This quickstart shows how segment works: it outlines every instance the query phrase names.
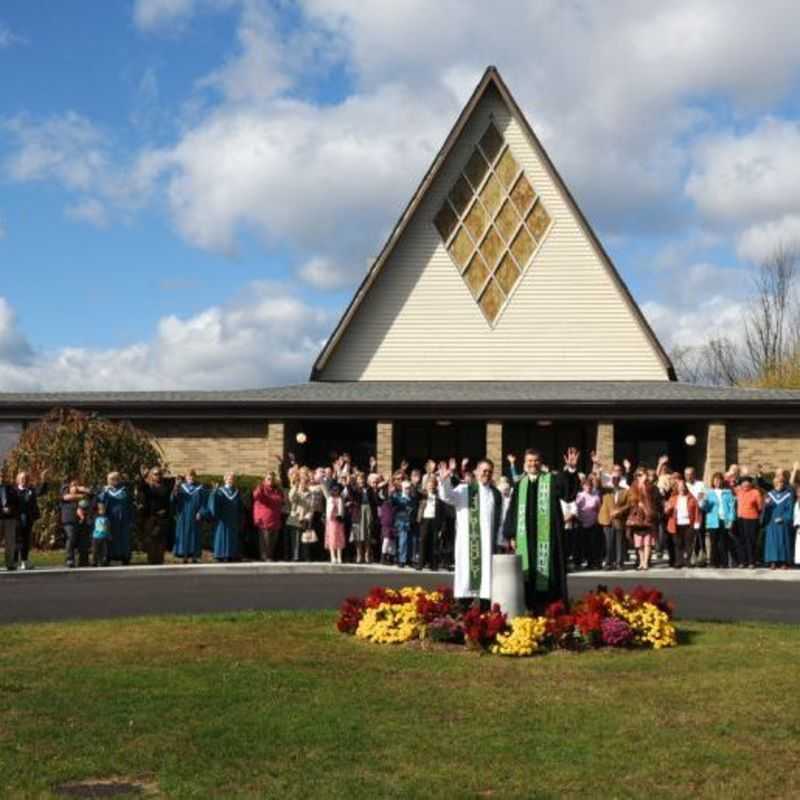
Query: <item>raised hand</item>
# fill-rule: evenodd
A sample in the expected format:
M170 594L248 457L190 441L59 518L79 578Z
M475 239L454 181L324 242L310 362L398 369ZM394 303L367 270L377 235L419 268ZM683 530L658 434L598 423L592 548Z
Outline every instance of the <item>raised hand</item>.
M374 455L369 457L369 464L371 471L374 471L374 468L377 467L377 460Z
M448 463L448 467L451 473L455 472L456 471L457 463L455 458L450 458Z
M626 473L631 471L632 465L629 459L627 459L627 458L623 460L623 465L626 472Z
M569 447L564 457L565 465L569 468L573 469L577 468L578 462L579 462L580 452L577 448Z
M600 463L599 459L595 450L591 450L593 451L590 451L590 459L592 464L595 465L599 465Z
M461 462L461 468L462 472L467 470L468 467L470 462L468 458L463 458Z
M509 453L506 457L509 464L513 466L516 462L516 457L513 453Z
M404 459L404 460L401 461L400 466L400 470L404 472L408 470L409 465L408 461Z

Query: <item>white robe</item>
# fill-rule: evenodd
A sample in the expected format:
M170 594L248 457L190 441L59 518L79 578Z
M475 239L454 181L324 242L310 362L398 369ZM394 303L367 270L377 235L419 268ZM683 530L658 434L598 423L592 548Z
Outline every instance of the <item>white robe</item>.
M456 487L452 486L448 479L440 482L440 497L456 509L456 531L454 551L455 568L454 573L454 596L458 598L479 597L483 599L491 599L491 575L493 548L492 535L495 495L491 486L479 484L480 533L481 537L481 582L479 592L469 589L469 484L462 483Z

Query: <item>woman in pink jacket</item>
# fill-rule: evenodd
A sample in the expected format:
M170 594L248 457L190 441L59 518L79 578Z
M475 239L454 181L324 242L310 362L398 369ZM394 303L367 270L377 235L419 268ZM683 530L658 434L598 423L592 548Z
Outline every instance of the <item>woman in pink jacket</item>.
M258 532L260 557L262 561L274 561L276 547L283 525L283 513L285 502L284 492L281 487L279 478L275 472L269 472L264 479L256 488L253 493L253 520Z

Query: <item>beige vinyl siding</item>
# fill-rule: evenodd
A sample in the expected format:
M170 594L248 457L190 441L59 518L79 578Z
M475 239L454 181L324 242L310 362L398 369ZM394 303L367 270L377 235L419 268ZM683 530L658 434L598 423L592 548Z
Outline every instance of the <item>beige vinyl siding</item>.
M484 95L442 168L319 375L324 380L668 380L665 367L625 297L591 243L523 131L494 89ZM494 327L489 326L441 241L432 220L492 116L553 219L553 224Z

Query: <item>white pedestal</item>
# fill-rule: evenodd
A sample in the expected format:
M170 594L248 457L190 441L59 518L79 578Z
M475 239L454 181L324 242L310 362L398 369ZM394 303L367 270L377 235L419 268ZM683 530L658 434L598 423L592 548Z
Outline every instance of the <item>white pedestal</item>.
M492 573L491 602L499 604L503 612L507 614L508 621L526 613L521 556L514 554L500 554L492 556Z

